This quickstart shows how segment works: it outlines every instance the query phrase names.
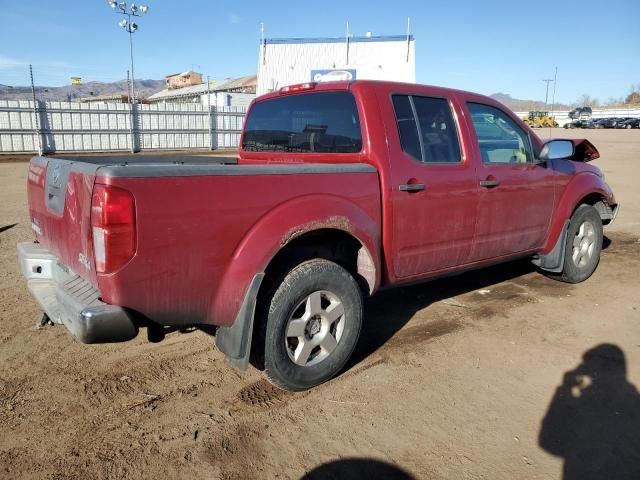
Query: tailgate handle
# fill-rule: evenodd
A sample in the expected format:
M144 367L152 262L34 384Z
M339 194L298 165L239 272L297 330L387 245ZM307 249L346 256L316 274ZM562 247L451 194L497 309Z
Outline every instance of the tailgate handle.
M426 187L424 183L416 183L414 184L403 184L399 185L399 190L405 192L417 192L425 190Z

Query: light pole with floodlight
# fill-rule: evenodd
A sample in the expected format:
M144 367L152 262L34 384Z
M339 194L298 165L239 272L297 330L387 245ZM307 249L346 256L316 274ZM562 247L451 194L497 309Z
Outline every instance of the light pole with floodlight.
M117 13L127 16L127 19L122 19L118 24L129 33L130 54L131 72L131 99L132 103L135 103L134 70L133 51L133 34L138 29L138 25L133 21L133 17L140 17L148 12L149 8L145 5L137 5L133 2L129 7L125 1L118 2L114 0L107 0L112 9Z

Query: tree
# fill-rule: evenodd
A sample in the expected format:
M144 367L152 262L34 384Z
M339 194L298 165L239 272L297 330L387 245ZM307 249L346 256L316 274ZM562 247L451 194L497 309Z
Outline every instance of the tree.
M630 92L626 97L624 101L625 104L640 104L640 84L636 84L638 85L631 85Z

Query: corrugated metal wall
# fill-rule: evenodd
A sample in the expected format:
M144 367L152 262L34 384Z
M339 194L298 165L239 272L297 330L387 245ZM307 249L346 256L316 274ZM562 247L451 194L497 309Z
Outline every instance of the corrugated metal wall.
M207 148L224 149L237 147L247 107L212 107L209 114L206 105L174 104L136 105L132 116L128 104L111 103L103 104L85 104L69 102L38 102L38 126L32 101L0 101L0 152L32 152L38 149L37 125L39 129L44 152L131 150L132 140L137 149L184 149ZM135 128L131 134L131 119Z
M412 37L408 43L404 36L391 37L352 38L347 48L346 40L330 39L267 40L259 48L257 95L276 90L287 85L312 81L311 74L312 70L325 69L356 69L356 79L386 80L412 83L416 82L415 55L415 41Z

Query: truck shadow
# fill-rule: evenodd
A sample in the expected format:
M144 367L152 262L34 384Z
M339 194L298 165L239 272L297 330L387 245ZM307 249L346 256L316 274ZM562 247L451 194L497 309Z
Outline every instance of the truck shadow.
M514 279L536 271L530 260L518 260L486 268L410 286L381 291L366 301L362 332L356 349L344 371L349 370L366 359L389 341L420 311L437 302ZM431 337L442 335L456 329L455 323L450 324L440 318L440 323L431 329Z
M437 302L520 278L538 271L529 259L521 259L496 265L418 284L381 291L366 301L362 332L356 349L344 371L348 371L363 361L392 339L418 312ZM403 345L420 342L449 333L460 327L455 318L447 319L440 316L428 325L428 331L421 331L415 341L408 338L398 344ZM548 293L555 291L559 295L563 287L570 288L568 284L564 284L549 280L554 285L543 288ZM505 291L504 300L504 310L508 309L510 298L518 296L518 292ZM516 282L519 283L534 283L538 286L547 280L539 272L540 278L533 277L532 282ZM612 244L611 239L604 235L602 250L607 250ZM476 313L492 315L492 310L479 308ZM457 302L452 300L454 307Z

